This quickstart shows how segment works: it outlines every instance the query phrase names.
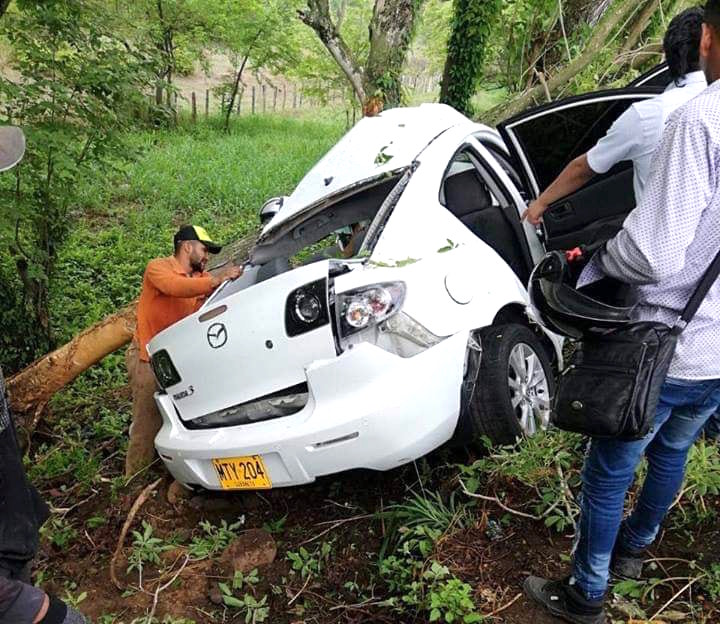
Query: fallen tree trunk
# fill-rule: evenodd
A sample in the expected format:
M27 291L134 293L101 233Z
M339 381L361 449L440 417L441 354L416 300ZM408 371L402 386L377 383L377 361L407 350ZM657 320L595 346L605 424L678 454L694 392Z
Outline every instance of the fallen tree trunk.
M39 359L18 373L8 379L7 385L11 406L18 419L18 425L29 435L33 432L50 398L59 390L72 381L81 373L104 357L128 343L132 338L135 329L137 301L118 312L108 317L74 337L71 341L49 354Z
M7 385L10 402L18 425L29 438L35 429L47 404L53 395L75 379L79 375L111 353L129 343L135 331L137 300L124 308L83 331L66 344L36 361L8 379ZM214 258L213 265L207 270L214 275L230 261L242 266L257 238L257 231L252 231L244 237L224 247L223 251Z
M599 54L604 51L608 40L616 28L625 22L630 14L638 9L637 0L616 0L597 25L582 54L547 79L547 89L553 95L563 87L578 74L588 67ZM539 84L528 91L515 98L508 103L500 105L482 117L484 122L494 122L509 118L542 101L546 93L545 86Z

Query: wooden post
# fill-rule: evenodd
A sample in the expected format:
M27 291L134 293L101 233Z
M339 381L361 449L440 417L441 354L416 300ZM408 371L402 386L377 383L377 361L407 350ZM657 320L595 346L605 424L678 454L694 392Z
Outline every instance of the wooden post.
M349 129L350 127L350 114L348 110L346 108L346 129Z
M263 114L266 113L266 85L262 84L262 110Z
M273 111L276 111L277 107L277 95L278 91L277 87L273 87L274 91L273 92Z
M208 117L209 113L209 90L206 89L205 96L205 117Z
M252 88L252 114L254 115L256 112L256 88L254 85Z
M287 86L283 86L283 90L282 109L284 111L286 107Z
M293 94L293 109L296 109L297 107L298 102L297 99L297 87L294 87Z
M166 105L169 110L171 107L171 93L168 85L168 87L166 90Z
M192 121L194 124L197 120L197 112L196 97L196 93L193 91L191 94L191 111Z
M299 95L299 102L298 106L301 108L302 108L303 100L303 96L302 91Z
M225 112L225 102L226 98L225 93L222 94L221 105L221 114L224 114Z
M237 108L237 114L239 115L241 114L242 106L242 101L244 93L244 88L241 88L238 95Z

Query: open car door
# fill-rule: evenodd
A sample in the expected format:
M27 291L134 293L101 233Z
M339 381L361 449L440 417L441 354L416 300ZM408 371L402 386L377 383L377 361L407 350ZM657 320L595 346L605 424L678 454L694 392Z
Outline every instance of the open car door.
M661 63L629 83L628 87L655 87L666 88L672 81L670 74L669 66L665 63Z
M632 104L656 96L663 91L663 87L634 87L593 93L570 98L530 110L501 123L498 128L532 195L536 197L553 182L569 162L591 149L606 133L615 120ZM611 238L621 227L626 216L635 206L632 162L626 161L618 164L606 174L597 176L581 189L551 205L542 219L546 249L569 249L581 244L587 244Z

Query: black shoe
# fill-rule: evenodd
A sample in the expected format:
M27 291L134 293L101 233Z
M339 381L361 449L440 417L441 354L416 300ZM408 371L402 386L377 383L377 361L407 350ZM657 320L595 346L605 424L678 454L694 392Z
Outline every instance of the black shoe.
M570 584L568 579L553 581L531 576L524 581L523 588L527 596L544 606L551 614L573 624L606 624L606 616L603 607L603 601L589 601L582 595L580 591Z
M614 576L625 579L638 579L642 578L643 565L647 556L646 551L631 551L618 545L613 552L610 568L610 573Z

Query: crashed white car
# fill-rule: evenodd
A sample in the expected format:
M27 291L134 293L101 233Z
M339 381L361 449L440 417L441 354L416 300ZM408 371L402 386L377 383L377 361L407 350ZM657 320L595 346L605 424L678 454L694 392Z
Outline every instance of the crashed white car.
M170 472L183 485L211 489L257 489L310 483L320 476L356 468L388 470L418 458L453 439L463 444L483 436L506 443L548 425L553 369L562 357L560 338L545 333L532 319L525 285L533 265L549 249L564 249L613 235L634 205L631 166L623 164L548 210L542 232L519 219L529 200L545 187L568 161L589 148L628 105L659 91L636 87L585 96L543 107L502 124L499 131L473 122L447 106L434 104L394 109L361 121L307 174L290 196L276 200L279 210L263 230L242 277L219 288L198 312L160 333L148 345L160 391L155 395L164 421L154 444ZM346 243L323 250L336 237ZM354 232L353 249L342 232Z

